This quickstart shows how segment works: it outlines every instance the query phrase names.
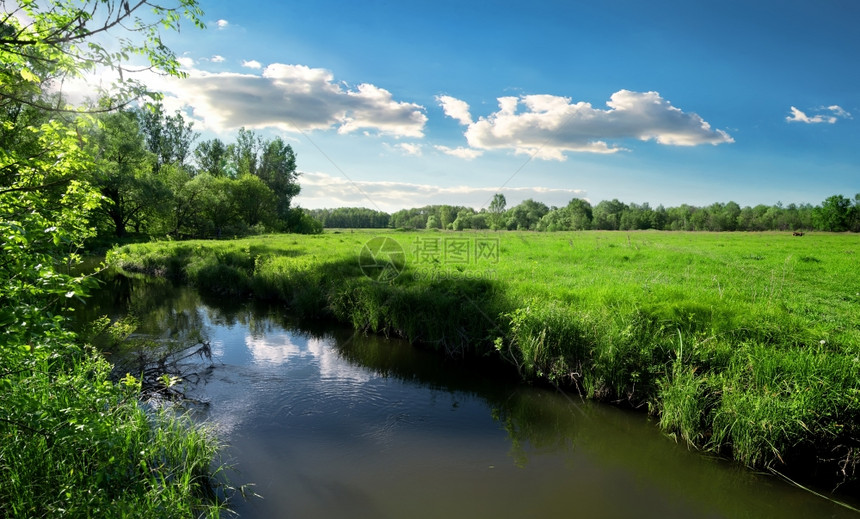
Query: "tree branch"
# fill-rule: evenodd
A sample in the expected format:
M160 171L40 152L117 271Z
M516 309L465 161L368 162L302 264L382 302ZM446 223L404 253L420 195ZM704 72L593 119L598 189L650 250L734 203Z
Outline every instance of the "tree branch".
M37 186L15 187L14 188L0 189L0 195L12 192L34 192L43 190L60 185L70 182L75 177L65 177L55 181L44 184Z
M138 9L143 6L148 4L148 0L141 0L124 12L126 13L118 12L117 17L112 21L110 21L111 12L113 8L112 4L108 2L109 11L108 16L103 25L95 29L82 31L77 33L70 33L70 28L73 22L81 19L80 13L68 24L59 28L51 35L43 39L21 39L17 37L13 39L0 38L0 45L14 45L25 46L41 44L54 45L61 45L83 40L110 30L132 15ZM157 26L155 23L141 27L146 28ZM85 28L86 22L82 22L79 26L81 29ZM89 17L91 20L98 3L94 7L93 12ZM170 9L169 11L173 11L176 9Z
M124 108L142 97L143 94L134 97L124 101L122 103L108 106L109 107L95 109L65 108L61 108L24 99L7 94L0 94L0 102L5 99L9 100L52 113L91 114L99 114L113 112L118 110Z

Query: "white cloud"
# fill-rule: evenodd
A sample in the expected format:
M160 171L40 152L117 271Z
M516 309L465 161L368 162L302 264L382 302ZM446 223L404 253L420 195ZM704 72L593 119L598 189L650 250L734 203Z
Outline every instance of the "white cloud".
M261 69L263 65L259 62L255 60L243 60L242 65L242 67L253 69Z
M177 60L181 67L186 68L192 68L195 64L193 59L189 57L178 57Z
M470 109L469 105L464 101L448 96L437 96L436 98L442 107L445 114L446 115L457 120L464 125L470 125L473 121L469 111Z
M362 181L351 182L345 178L331 176L324 173L303 173L300 178L302 189L295 202L305 208L355 207L360 206L391 212L406 208L417 207L433 204L445 204L467 206L477 208L484 206L499 190L498 186L486 187L458 186L450 187L402 182ZM574 197L583 198L586 191L579 189L563 189L539 187L505 187L502 191L511 207L530 197L549 205L564 206Z
M836 104L826 107L822 107L818 109L816 114L810 116L805 113L794 106L790 106L791 115L786 117L786 121L791 122L800 122L808 124L816 124L821 123L834 124L840 119L848 119L852 118L851 114ZM825 113L829 110L830 114Z
M86 75L73 77L60 82L49 85L49 91L54 92L62 92L65 101L74 106L80 106L90 103L94 103L107 92L116 91L116 86L120 79L116 71L100 67ZM147 71L142 73L125 74L125 79L133 79L145 83L149 77L155 74Z
M189 70L187 79L152 79L159 84L153 86L173 98L173 102L190 107L200 126L218 132L223 132L242 127L259 129L269 127L287 131L302 131L336 129L340 134L363 130L400 137L422 137L427 118L423 107L414 103L395 101L391 92L371 84L361 84L352 90L335 82L332 74L329 70L298 65L272 64L264 68L261 75L246 73L212 73L195 69Z
M793 106L791 106L790 109L792 114L785 119L789 122L801 122L810 124L814 123L818 123L827 122L835 123L835 117L830 117L828 121L822 116L820 114L810 118L807 114Z
M846 111L838 105L832 105L826 108L833 112L836 117L842 118L846 118L851 119L852 117L850 113Z
M449 155L468 160L474 159L483 155L482 151L470 148L461 147L453 148L441 145L436 145L435 149Z
M416 156L422 156L422 145L417 143L397 143L394 147L400 150L407 155Z
M216 21L216 25L219 31L227 28L229 26L229 22L224 19L220 19Z
M219 55L213 55L209 60L215 63L220 63L225 61L225 59L223 56Z
M612 95L607 103L608 109L597 109L587 102L572 103L570 98L551 95L531 95L498 98L499 110L472 123L466 103L444 95L437 98L446 114L467 125L465 136L471 148L482 150L511 149L518 154L526 154L546 160L564 160L566 152L616 153L624 148L608 144L608 140L638 139L643 141L652 140L665 145L689 146L735 142L724 130L715 130L697 114L683 112L655 92L637 92L622 89Z
M304 336L275 328L265 333L258 335L245 330L245 344L255 363L270 366L283 364L294 358L309 358L315 360L314 365L318 367L320 374L323 378L336 378L340 380L351 379L361 382L365 382L370 380L374 377L361 368L345 362L340 359L336 348L332 348L330 340Z
M301 360L303 369L312 370L313 378L323 380L349 381L351 387L359 388L380 376L357 364L345 362L339 349L335 347L330 337L319 338L284 330L278 325L268 320L257 321L258 325L265 328L262 333L257 333L246 323L236 325L228 341L212 340L212 353L216 359L223 358L227 349L234 351L240 346L237 342L244 340L245 348L252 358L252 362L265 369L272 369L292 361ZM214 424L219 434L228 435L239 426L251 418L249 406L228 400L223 403L227 412ZM338 398L353 401L366 400L366 394L360 391L347 391L338 394ZM253 380L250 374L237 374L239 378L252 384ZM311 400L297 404L303 408L311 409L314 405Z

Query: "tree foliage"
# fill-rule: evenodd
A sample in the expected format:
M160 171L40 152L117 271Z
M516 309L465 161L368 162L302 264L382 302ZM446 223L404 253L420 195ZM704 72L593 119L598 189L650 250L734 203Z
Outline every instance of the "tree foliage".
M194 158L197 164L197 170L202 173L207 173L215 177L221 177L228 176L228 149L224 142L217 138L201 142L194 150Z
M490 228L494 230L502 229L504 224L504 214L506 206L506 200L503 194L499 193L496 193L493 198L488 208Z
M852 210L851 201L847 198L841 195L835 195L827 198L820 207L815 208L813 212L813 222L817 228L825 229L838 232L847 230L852 221Z
M182 17L203 28L202 11L196 0L176 0L171 4L157 3L146 0L92 0L76 1L54 0L38 3L33 0L19 0L11 6L4 0L0 25L0 103L22 104L53 111L63 110L80 111L62 103L61 98L51 98L47 93L60 92L65 81L90 73L112 73L117 79L101 96L107 100L102 111L110 111L144 95L151 94L144 83L133 76L143 68L177 76L181 75L174 53L161 40L161 30L178 30ZM131 64L130 58L142 56L144 64ZM103 44L109 37L112 45Z
M262 152L254 174L261 179L274 195L275 199L275 216L280 219L288 219L292 198L299 194L300 190L298 179L296 156L291 146L283 142L282 138L278 137L270 141L262 142Z
M158 167L156 155L148 150L136 116L131 111L120 111L113 113L101 115L90 136L90 155L95 162L91 170L90 181L100 192L104 199L99 209L117 238L125 237L129 223L136 222L139 230L146 210L160 206L168 196L167 187L154 170Z
M292 198L300 192L295 152L281 139L265 140L251 131L241 129L235 142L227 145L219 139L201 142L194 151L194 161L189 160L192 145L198 135L180 112L167 116L158 102L142 107L93 116L97 123L87 135L91 154L95 159L89 178L102 196L102 202L92 221L99 233L120 238L132 232L139 237L208 238L229 237L264 231L296 231L295 226L313 230L291 206Z
M549 211L549 207L541 202L537 202L531 199L528 199L507 211L506 216L506 228L509 230L536 230L539 222Z
M173 165L181 168L188 166L187 162L191 151L191 145L197 139L198 135L193 129L193 122L187 122L181 113L177 111L174 115L166 115L161 103L148 103L143 108L139 108L135 112L148 149L155 157L154 169L158 172L163 165Z
M136 139L128 140L137 124L124 113L109 115L98 122L89 117L64 117L68 111L81 111L67 106L62 99L63 81L91 72L108 70L117 73L119 80L107 94L103 112L147 92L142 84L122 75L130 73L129 56L140 56L150 69L179 76L175 54L161 42L160 29L177 29L182 15L201 27L201 11L195 0L178 0L173 4L153 4L145 0L134 3L108 0L77 1L52 0L37 3L31 0L21 0L11 5L4 1L0 22L0 247L4 253L0 264L0 342L33 350L41 339L51 337L47 330L60 330L60 318L54 314L57 299L73 297L83 292L83 278L70 276L68 268L77 262L76 250L91 233L90 214L102 204L103 196L118 192L137 194L149 156ZM126 198L112 200L118 232L139 211L138 202ZM116 37L110 51L101 43L103 35Z
M382 211L365 208L348 208L324 209L315 209L310 211L310 215L320 221L323 226L327 228L384 228L389 227L389 222L392 216Z
M76 252L83 239L90 234L86 214L97 206L99 197L86 183L77 179L84 176L88 159L79 145L76 128L53 121L34 126L17 127L17 145L0 149L0 165L5 181L0 188L0 328L0 347L23 348L28 351L41 346L40 341L62 338L62 320L56 312L57 302L83 293L82 280L57 267L75 265L78 259ZM3 125L5 131L15 130L14 121L4 120Z

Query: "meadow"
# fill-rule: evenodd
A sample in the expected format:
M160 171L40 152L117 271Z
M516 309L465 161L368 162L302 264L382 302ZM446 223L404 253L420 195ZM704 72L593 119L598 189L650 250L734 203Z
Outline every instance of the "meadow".
M552 384L587 398L649 410L667 433L697 448L734 459L749 466L790 475L804 474L832 487L855 488L860 451L860 273L857 268L860 241L856 235L816 233L797 238L789 233L599 232L379 232L343 230L317 235L270 235L230 241L162 242L122 246L108 253L108 261L127 271L161 275L188 282L213 295L252 297L278 302L298 318L333 319L367 332L396 335L455 356L501 356L529 381Z

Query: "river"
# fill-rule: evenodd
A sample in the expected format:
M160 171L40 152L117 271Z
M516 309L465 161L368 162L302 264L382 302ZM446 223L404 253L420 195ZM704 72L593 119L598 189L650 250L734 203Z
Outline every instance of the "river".
M253 483L252 490L262 496L233 502L241 518L520 518L524 517L653 518L846 518L860 515L776 478L692 451L663 434L646 414L581 401L578 396L523 384L499 367L446 359L398 340L371 336L332 326L308 329L288 320L286 310L244 301L212 300L187 287L175 286L163 280L116 276L108 281L78 313L83 321L102 314L116 317L133 312L141 322L135 336L191 343L201 338L211 345L212 360L196 357L185 361L184 370L198 374L184 386L187 396L199 402L191 407L195 416L210 423L225 444L224 460L235 468L228 472L233 485Z

